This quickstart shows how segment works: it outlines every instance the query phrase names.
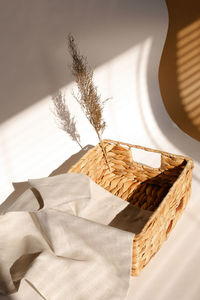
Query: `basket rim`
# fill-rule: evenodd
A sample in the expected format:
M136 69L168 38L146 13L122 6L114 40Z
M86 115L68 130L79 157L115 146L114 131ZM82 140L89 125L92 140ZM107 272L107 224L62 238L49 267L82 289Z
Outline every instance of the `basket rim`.
M116 144L117 145L127 146L129 148L136 148L149 152L153 152L163 154L169 157L175 157L185 159L186 161L190 161L193 162L193 161L190 157L178 154L175 154L161 150L159 150L152 148L147 147L139 145L131 144L119 141L117 141L109 139L103 139L103 142ZM99 145L98 143L95 147Z

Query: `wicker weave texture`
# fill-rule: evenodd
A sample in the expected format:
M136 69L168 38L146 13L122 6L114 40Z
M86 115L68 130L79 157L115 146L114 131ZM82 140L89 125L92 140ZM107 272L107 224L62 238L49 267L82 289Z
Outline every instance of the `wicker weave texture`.
M145 266L160 248L181 215L190 197L191 189L193 162L190 158L165 152L125 143L108 140L104 140L103 143L106 151L110 169L108 167L105 161L101 147L98 145L87 152L68 172L82 173L87 175L98 184L110 192L124 200L128 201L134 205L146 210L153 211L152 215L140 233L135 235L133 246L132 271L132 276L137 276ZM132 157L131 148L136 148L147 151L161 153L161 164L160 168L154 168L135 162Z

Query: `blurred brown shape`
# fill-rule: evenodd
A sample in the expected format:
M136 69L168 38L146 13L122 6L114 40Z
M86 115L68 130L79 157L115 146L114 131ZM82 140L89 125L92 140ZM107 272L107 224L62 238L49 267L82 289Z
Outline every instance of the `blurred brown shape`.
M200 2L196 0L181 2L177 0L166 0L169 13L169 26L168 33L160 65L159 76L160 88L164 103L168 113L175 123L186 133L200 142Z

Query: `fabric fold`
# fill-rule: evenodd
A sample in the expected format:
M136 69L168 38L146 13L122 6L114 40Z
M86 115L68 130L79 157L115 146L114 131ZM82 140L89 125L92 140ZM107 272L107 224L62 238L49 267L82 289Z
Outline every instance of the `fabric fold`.
M119 221L111 223L122 211L127 209L128 203L108 192L96 184L86 175L72 173L39 179L29 180L31 188L18 198L11 206L4 209L0 216L0 292L4 294L14 293L19 289L22 278L42 299L55 300L63 300L67 299L74 300L111 300L124 299L128 289L131 270L132 252L132 246L134 235L128 228L120 227Z

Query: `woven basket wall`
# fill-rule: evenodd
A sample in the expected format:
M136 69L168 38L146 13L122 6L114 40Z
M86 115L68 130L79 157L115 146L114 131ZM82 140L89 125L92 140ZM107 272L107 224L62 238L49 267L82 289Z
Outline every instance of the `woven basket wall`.
M190 196L191 189L193 162L190 158L165 152L119 142L108 140L103 141L109 162L110 170L107 166L100 144L93 148L84 155L68 172L82 173L88 175L91 179L104 188L115 195L143 209L153 211L152 215L140 233L135 235L133 246L132 271L132 276L137 276L145 266L156 253L167 238L185 208ZM147 151L161 153L161 164L160 168L154 168L134 162L132 157L131 148L136 148Z

